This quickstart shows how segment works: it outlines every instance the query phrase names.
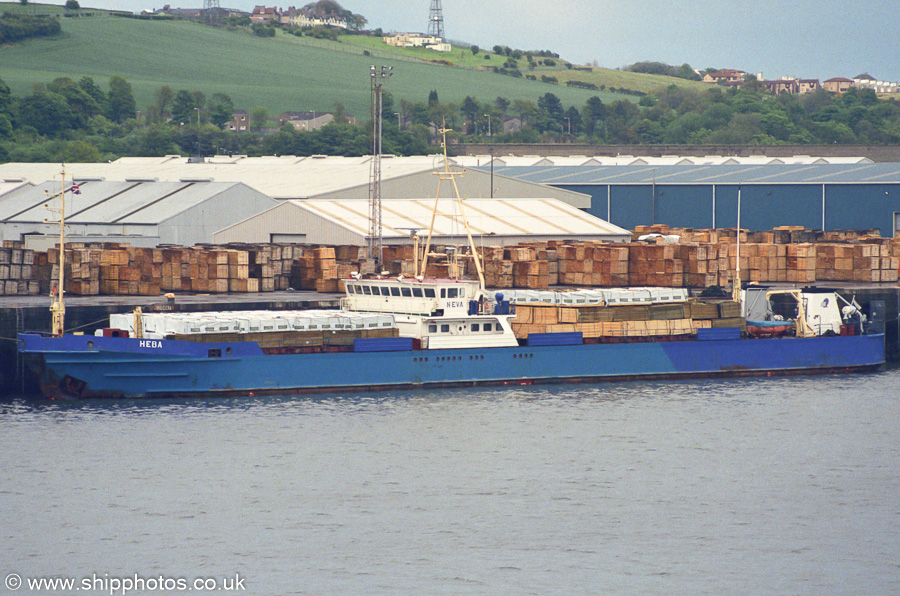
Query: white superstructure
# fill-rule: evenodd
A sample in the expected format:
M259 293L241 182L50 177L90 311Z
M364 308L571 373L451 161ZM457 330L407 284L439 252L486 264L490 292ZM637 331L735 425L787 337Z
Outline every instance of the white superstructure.
M346 280L347 295L342 299L342 309L353 312L380 313L393 315L401 336L419 339L424 349L518 346L518 342L509 321L514 315L509 312L508 301L502 300L502 295L492 297L480 287L479 282L470 280L395 279Z

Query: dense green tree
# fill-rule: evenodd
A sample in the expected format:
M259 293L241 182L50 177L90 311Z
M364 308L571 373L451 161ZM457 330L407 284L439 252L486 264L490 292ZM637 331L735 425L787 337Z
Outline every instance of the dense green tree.
M186 90L179 90L175 95L172 102L172 122L178 124L197 124L197 116L195 111L196 103L194 95Z
M268 121L270 117L268 109L262 106L257 106L250 110L250 119L251 127L259 129L264 127Z
M169 85L162 85L154 91L154 98L155 106L161 121L166 121L170 114L170 107L175 94Z
M234 106L229 95L222 93L214 93L211 98L209 104L210 122L223 130L225 124L233 118Z
M472 127L472 132L474 132L474 127L483 111L477 101L470 96L466 96L462 104L460 109L464 117L468 119Z
M64 161L71 163L91 163L103 161L103 157L97 147L91 143L81 140L75 140L68 143L63 155Z
M550 118L557 121L563 118L563 107L561 102L555 94L549 92L539 97L537 105L539 109L545 111Z
M41 135L52 136L75 127L76 118L63 96L50 92L39 92L22 99L18 107L19 117L22 123L32 127Z
M79 0L66 0L65 4L65 8L68 10L78 10L80 9L80 5L78 1Z
M596 96L589 98L582 109L582 120L584 128L588 134L593 134L601 132L602 124L606 114L606 108L601 99Z
M94 100L102 113L105 109L107 98L106 94L102 90L94 81L91 77L83 76L78 82L78 86L94 99Z
M117 75L110 77L105 114L110 121L117 123L121 123L130 118L136 118L136 108L131 86L125 79Z
M10 89L6 83L0 78L0 114L9 114L11 110L13 99Z

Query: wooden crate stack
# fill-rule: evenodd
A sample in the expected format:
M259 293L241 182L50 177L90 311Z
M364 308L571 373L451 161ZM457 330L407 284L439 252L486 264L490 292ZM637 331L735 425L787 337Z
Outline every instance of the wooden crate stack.
M507 249L503 247L483 247L478 249L481 256L484 270L485 282L487 287L499 289L512 288L514 283L515 265L513 261L505 258Z
M714 244L698 242L676 246L676 257L682 261L684 268L684 287L703 288L719 284L719 275L718 246Z
M338 270L335 251L334 247L319 247L312 250L313 256L313 267L315 278L315 287L318 292L338 292Z
M883 243L845 244L816 244L816 280L827 281L890 282L897 282L897 270L900 259L891 256L891 244Z
M582 332L584 338L603 338L693 335L700 328L735 326L744 327L743 319L734 315L734 309L740 307L734 302L731 307L702 303L686 302L674 304L604 306L600 305L580 306L532 305L517 305L512 325L517 337L524 338L533 333Z
M0 295L37 295L40 291L40 284L34 278L35 251L10 243L14 245L0 247Z
M549 264L546 260L546 250L540 247L544 253L545 259L538 260L538 249L533 246L506 247L503 252L503 260L512 262L512 287L532 289L546 289L549 285Z
M636 242L629 247L629 274L630 286L684 287L684 263L681 259L676 257L676 245L672 244L644 245Z

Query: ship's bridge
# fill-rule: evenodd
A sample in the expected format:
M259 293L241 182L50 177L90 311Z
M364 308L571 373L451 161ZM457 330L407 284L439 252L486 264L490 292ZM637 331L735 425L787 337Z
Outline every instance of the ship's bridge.
M470 303L475 300L478 304L477 311L482 312L488 308L488 296L481 290L477 280L429 279L422 280L397 278L398 279L365 279L345 281L347 295L342 300L342 308L353 311L376 312L434 316L465 316L470 314Z

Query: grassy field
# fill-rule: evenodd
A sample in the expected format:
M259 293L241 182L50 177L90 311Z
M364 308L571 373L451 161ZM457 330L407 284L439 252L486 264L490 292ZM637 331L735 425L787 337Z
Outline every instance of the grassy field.
M627 96L565 87L476 70L473 64L498 65L503 62L496 55L487 60L473 56L469 50L454 50L451 56L425 50L393 49L375 39L354 37L335 42L283 34L267 39L183 21L150 21L109 17L96 12L94 17L62 19L63 35L56 39L42 39L0 48L0 76L18 96L30 94L35 83L46 83L57 77L79 78L86 75L105 88L109 76L120 75L131 83L139 109L151 104L154 90L165 84L177 89L200 90L208 96L219 91L231 95L237 108L250 109L261 104L274 115L286 110L331 110L337 100L344 104L349 112L364 119L369 112L369 68L371 64L394 66L394 75L385 87L395 98L418 102L425 101L430 90L437 90L441 101L461 102L467 94L485 102L499 96L536 102L540 95L553 91L565 105L581 106L590 96L597 95L607 102ZM611 71L624 82L603 83L603 73L596 69L591 73L579 73L582 77L595 76L598 83L652 92L680 80ZM457 59L469 68L440 66L425 62L422 58ZM10 7L28 12L29 8L52 11L61 7L4 4L0 11ZM535 70L535 74L552 74L562 80L573 72L556 70Z

